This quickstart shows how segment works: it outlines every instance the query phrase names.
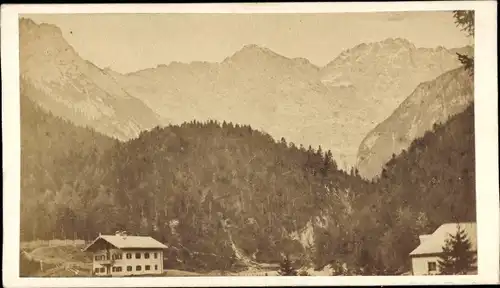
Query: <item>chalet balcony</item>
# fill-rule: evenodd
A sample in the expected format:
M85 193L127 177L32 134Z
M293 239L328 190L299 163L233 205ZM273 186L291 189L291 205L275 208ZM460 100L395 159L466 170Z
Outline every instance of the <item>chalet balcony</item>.
M103 259L101 260L97 260L96 262L102 265L108 264L112 264L114 261L115 260L107 259Z
M95 256L94 260L95 262L100 264L103 265L108 264L112 264L114 261L115 260L110 257L100 256Z

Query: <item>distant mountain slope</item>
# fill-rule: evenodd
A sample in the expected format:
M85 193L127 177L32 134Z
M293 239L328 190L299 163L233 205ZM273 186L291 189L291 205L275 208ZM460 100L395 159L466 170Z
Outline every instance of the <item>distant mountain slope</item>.
M176 63L117 77L117 81L131 94L142 100L166 119L165 123L178 124L195 119L199 121L205 121L211 119L243 125L250 125L256 129L268 132L276 139L283 137L296 144L329 147L336 159L343 158L343 147L340 143L350 138L346 130L341 129L341 124L350 121L347 114L342 113L342 89L329 89L323 86L318 78L318 68L303 59L288 59L265 48L254 45L248 45L221 63L212 63L196 62L188 64ZM330 137L335 133L339 137Z
M407 148L414 139L423 136L426 131L431 130L434 124L446 121L451 116L461 112L473 101L473 82L466 71L462 68L458 68L442 75L431 81L420 84L410 96L384 121L375 127L365 138L359 147L357 168L362 176L371 178L380 174L383 164L391 158L392 154L399 154L402 150Z
M460 65L454 52L443 48L429 49L417 48L405 39L387 39L381 42L362 44L347 50L323 68L315 66L305 59L284 57L266 48L255 45L247 45L220 63L193 62L189 64L173 63L124 75L108 69L101 69L81 58L65 40L57 27L45 24L37 25L32 20L20 19L21 76L41 92L34 101L49 111L82 126L94 127L96 130L123 140L138 136L139 132L161 124L178 124L195 119L201 121L212 119L248 125L268 132L276 139L284 137L297 144L319 146L330 149L341 165L353 166L356 162L357 148L367 133L378 123L385 119L408 94L419 84Z
M62 117L79 125L93 127L98 131L124 140L136 136L142 130L152 128L160 122L156 114L141 101L131 96L117 84L109 74L89 62L82 59L63 37L60 29L53 25L43 24L39 25L28 19L21 19L19 28L20 40L20 63L21 77L26 81L30 82L40 93L30 96L37 103L55 115Z
M247 45L220 63L193 62L189 64L173 63L124 75L114 75L117 82L132 95L140 99L164 118L165 123L177 124L194 119L201 121L212 119L250 125L258 130L264 130L277 139L283 137L297 144L320 146L331 150L334 156L341 164L354 165L356 161L357 148L366 134L378 123L387 117L396 107L419 83L429 80L460 65L455 54L443 48L433 49L416 48L406 40L388 39L381 42L360 45L346 51L325 67L321 68L315 66L305 59L284 57L266 48L255 45Z

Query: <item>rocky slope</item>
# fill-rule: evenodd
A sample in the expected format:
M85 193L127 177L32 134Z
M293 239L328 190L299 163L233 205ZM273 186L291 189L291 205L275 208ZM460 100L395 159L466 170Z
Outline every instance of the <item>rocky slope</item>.
M444 122L450 117L465 110L473 99L473 82L466 71L462 68L457 68L442 75L433 80L420 84L406 100L384 121L375 127L363 140L359 148L357 166L361 175L368 178L376 177L381 172L383 164L389 160L393 154L399 154L402 150L407 148L414 139L423 136L425 132L431 130L434 124Z
M361 44L343 52L335 59L323 68L321 72L321 80L326 86L343 87L349 87L357 93L356 102L351 102L354 106L347 109L346 113L352 113L353 117L359 117L358 125L363 125L363 129L354 129L355 134L365 132L362 136L358 134L361 138L365 136L367 132L390 115L398 106L419 84L433 79L445 72L459 67L460 63L455 52L473 49L469 47L448 50L442 47L432 48L418 48L412 43L405 39L397 38L391 38L380 42Z
M92 127L101 132L123 140L137 136L140 131L151 128L160 122L159 117L141 101L131 96L118 84L112 78L109 73L82 59L74 49L67 43L58 27L46 24L39 25L28 19L21 19L19 27L20 41L20 71L23 81L28 82L40 93L29 93L32 100L55 115L69 120L80 126L87 126Z

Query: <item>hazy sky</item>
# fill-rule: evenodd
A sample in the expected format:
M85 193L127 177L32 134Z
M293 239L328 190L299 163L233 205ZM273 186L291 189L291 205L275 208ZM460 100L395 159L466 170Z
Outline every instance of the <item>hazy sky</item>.
M43 14L26 16L38 23L43 22L57 25L63 32L65 38L79 53L83 58L92 62L102 68L109 67L118 72L130 72L176 61L182 62L201 61L218 62L229 56L247 44L256 44L264 46L287 57L305 57L315 64L321 66L332 60L343 50L365 42L379 41L391 37L406 38L418 47L436 47L440 45L449 48L460 47L471 43L469 38L455 26L451 12L405 12L403 13L346 13L312 14L70 14Z

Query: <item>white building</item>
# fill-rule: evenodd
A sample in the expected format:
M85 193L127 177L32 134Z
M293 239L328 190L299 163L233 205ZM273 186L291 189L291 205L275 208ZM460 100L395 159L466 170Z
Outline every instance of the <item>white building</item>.
M443 252L442 248L445 244L446 239L448 239L449 235L455 235L457 231L457 224L459 225L461 229L465 231L471 243L471 253L477 253L477 240L476 223L470 222L464 222L466 223L449 223L441 225L440 227L431 234L427 235L420 235L420 245L410 253L410 256L412 264L412 275L432 275L439 274L439 268L438 261L439 257Z
M130 236L118 231L116 235L99 235L93 242L82 250L93 253L93 275L100 276L121 276L162 274L163 270L163 251L167 246L150 237L136 236Z

